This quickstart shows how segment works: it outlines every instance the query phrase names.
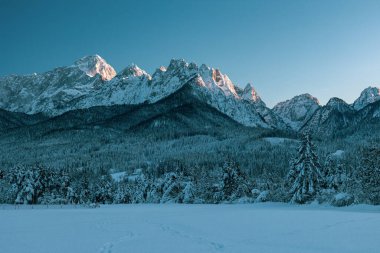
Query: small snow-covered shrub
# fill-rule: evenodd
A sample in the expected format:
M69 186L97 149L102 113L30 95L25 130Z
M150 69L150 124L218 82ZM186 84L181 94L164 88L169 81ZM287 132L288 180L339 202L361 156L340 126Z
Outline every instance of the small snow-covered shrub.
M91 203L85 206L89 207L87 208L100 208L100 205L97 203Z
M317 200L319 204L326 203L331 203L332 201L332 200L336 194L336 191L333 189L322 189L318 195L317 198Z
M236 204L244 204L253 203L254 201L254 199L249 197L244 197L237 199L231 202L231 203Z
M354 198L351 194L345 193L339 193L335 195L334 196L331 202L332 205L335 206L339 207L346 206L353 204L354 200Z
M270 192L268 191L262 191L259 195L255 200L255 202L265 202L269 200L269 196Z
M252 189L251 192L253 198L255 199L260 195L261 191L258 189Z
M182 190L183 198L183 203L194 203L195 199L195 193L194 184L191 182L185 182L184 185L185 185L183 191Z

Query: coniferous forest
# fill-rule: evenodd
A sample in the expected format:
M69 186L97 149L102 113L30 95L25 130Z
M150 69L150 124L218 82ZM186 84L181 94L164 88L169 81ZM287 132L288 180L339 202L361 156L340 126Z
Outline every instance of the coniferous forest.
M281 170L268 167L264 168L261 173L251 173L246 169L242 169L238 161L229 157L217 166L211 167L206 164L195 164L191 166L187 166L178 161L167 161L152 167L137 168L128 172L111 173L105 169L93 169L84 167L76 168L57 168L41 165L14 166L0 171L0 203L17 204L118 204L141 203L210 203L214 204L223 203L247 203L271 201L278 202L287 202L301 204L314 202L321 203L328 203L335 206L345 206L355 203L380 204L380 150L378 146L374 145L363 148L357 156L362 158L354 163L338 154L331 154L322 159L318 156L316 147L310 135L306 134L301 137L288 165Z

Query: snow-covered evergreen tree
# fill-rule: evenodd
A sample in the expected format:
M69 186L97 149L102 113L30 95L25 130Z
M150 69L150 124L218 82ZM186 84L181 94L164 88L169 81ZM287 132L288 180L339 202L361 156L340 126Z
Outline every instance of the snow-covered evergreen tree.
M347 173L344 168L343 165L340 160L329 155L326 159L323 172L325 187L328 189L335 190L333 191L338 191L342 190L342 186L347 180Z
M14 193L13 189L11 185L7 179L7 174L5 170L0 170L0 204L3 203L8 203L12 202L12 203L14 202L9 200L12 199L13 199Z
M123 179L117 183L116 188L114 195L114 202L118 204L123 204L132 203L132 199L130 185L126 179Z
M73 203L78 204L85 204L93 202L91 194L91 187L90 189L92 179L91 174L93 174L93 172L92 172L87 169L81 168L77 168L71 172L73 179L73 183L72 181L71 186L74 192L75 192L74 197L75 195Z
M164 179L162 189L163 194L160 202L163 203L176 203L180 202L179 199L181 191L181 183L180 176L173 172L171 172L164 175Z
M38 166L34 167L29 167L19 166L12 169L10 178L10 182L15 190L16 192L16 196L15 203L20 204L37 204L39 199L42 195L46 189L46 171L42 167Z
M367 202L371 204L380 205L380 148L377 146L365 149L362 154L362 159L359 170L358 174L358 178L361 189L361 200Z
M306 134L302 136L301 143L298 150L298 157L294 161L287 176L287 182L290 187L289 193L291 197L290 203L304 203L313 200L318 193L323 182L323 176L320 171L321 167L318 160L318 157L315 151L315 147L311 140L310 134Z
M143 203L146 201L147 195L148 183L145 176L142 171L141 169L137 169L133 174L133 178L132 176L128 181L130 188L129 188L131 192L130 197L131 195L131 203Z
M225 162L222 168L222 174L220 179L220 183L219 185L221 193L221 197L223 201L231 201L235 200L239 198L245 197L250 194L250 190L248 186L246 176L242 172L239 167L237 163L231 160Z
M197 165L194 168L193 172L195 179L194 178L195 190L195 194L197 198L197 201L202 202L211 203L215 203L214 200L214 193L213 188L214 190L215 179L212 177L211 172L213 171L203 166L202 167Z
M182 192L183 194L183 198L182 196L183 201L181 202L188 204L194 203L195 199L196 199L195 192L195 188L193 182L189 181L188 182L184 182L184 188Z
M93 201L97 203L108 204L113 202L113 186L111 177L108 175L102 175L95 185L92 189L92 194L94 194L96 199Z

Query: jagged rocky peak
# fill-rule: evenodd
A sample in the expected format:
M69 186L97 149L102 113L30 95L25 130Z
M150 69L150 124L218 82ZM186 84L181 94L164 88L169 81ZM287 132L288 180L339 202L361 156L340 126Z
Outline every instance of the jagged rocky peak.
M224 80L224 76L219 69L213 69L212 72L212 76L213 80L217 83Z
M281 102L274 106L273 110L281 110L285 108L290 108L296 109L297 106L303 106L311 109L313 108L317 108L319 107L319 103L318 99L307 93L293 97L292 99L291 99Z
M247 83L247 84L243 90L242 94L241 95L242 99L255 102L262 102L261 98L260 97L257 93L252 84L251 83Z
M283 119L288 125L294 129L298 130L314 113L320 106L318 99L309 94L305 93L307 94L302 94L295 97L289 100L281 102L274 106L273 111Z
M101 76L103 80L110 80L114 77L116 76L116 72L113 67L106 62L103 58L98 55L93 55L91 56L87 56L83 57L75 62L75 66L76 66L81 70L87 74L88 76L93 77L97 74Z
M344 105L348 105L345 101L337 97L332 97L334 98L329 99L328 103L325 105L327 106L336 107L334 106Z
M163 73L167 77L173 77L175 76L183 80L188 80L193 77L198 76L198 82L200 86L206 87L211 90L213 90L217 87L222 90L225 95L230 96L238 97L235 86L232 82L227 75L223 74L219 69L211 68L203 64L199 68L197 64L192 62L188 63L183 59L172 59L169 64L165 72L165 73L156 70L155 74L153 75L155 79L161 78Z
M165 75L170 76L170 77L177 76L181 79L181 78L185 78L193 75L197 73L198 73L198 66L194 63L188 63L183 59L172 59L169 64L167 68L166 67Z
M156 81L157 82L162 80L164 74L167 70L167 68L163 66L160 66L160 67L156 69L152 76L152 79Z
M125 77L129 77L133 76L136 77L145 76L149 76L149 74L147 74L147 72L138 67L136 64L132 63L121 71L118 75L118 76Z
M358 99L357 98L353 104L353 106L355 110L359 110L363 108L372 103L376 102L380 100L380 88L378 87L368 87L362 91Z
M188 67L190 65L183 59L171 59L171 60L167 68L167 72L168 71L179 69L184 69Z
M208 71L201 73L202 78L207 80L208 79L209 79L208 75L211 74L211 78L216 85L226 94L224 95L231 95L237 98L240 96L237 93L235 85L232 82L228 76L224 74L218 69L210 68L209 71Z
M310 93L304 93L306 94L302 94L297 96L293 98L296 101L309 101L314 104L319 105L319 100L315 97L309 94Z
M326 107L330 107L336 109L350 108L350 105L348 104L343 100L337 97L334 97L330 99L329 100L326 105Z
M339 98L335 97L332 97L328 102L325 107L328 108L339 111L340 112L344 112L351 111L352 109L350 105L348 104L343 100Z
M210 67L205 64L202 64L199 69L201 72L208 72L212 69Z

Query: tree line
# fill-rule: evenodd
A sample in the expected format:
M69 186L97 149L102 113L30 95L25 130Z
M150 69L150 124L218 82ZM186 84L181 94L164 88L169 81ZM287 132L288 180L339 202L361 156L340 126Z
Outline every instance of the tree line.
M286 202L301 204L310 203L314 201L341 206L357 203L380 204L380 148L376 146L363 148L360 152L361 159L355 168L349 167L340 159L330 155L321 163L310 135L305 134L301 139L297 154L289 163L288 172L285 177L278 171L264 168L260 176L249 175L240 169L239 163L231 159L227 159L223 164L213 167L209 165L197 165L190 167L185 167L178 163L164 163L152 168L137 169L131 174L126 174L116 179L105 169L95 171L88 168L80 168L58 169L40 165L30 166L16 166L10 169L0 171L0 203L19 204L87 204L91 203L114 204L143 203L245 203L269 201Z

